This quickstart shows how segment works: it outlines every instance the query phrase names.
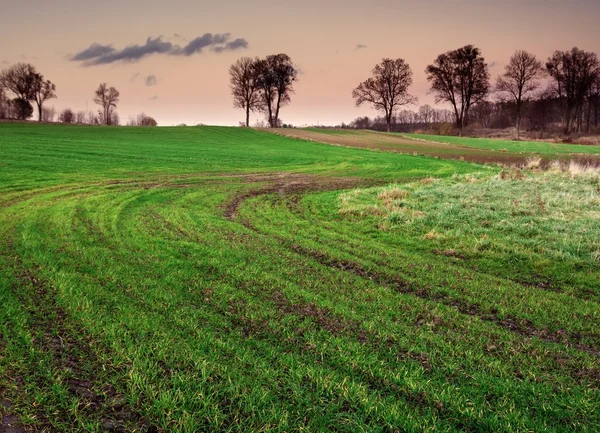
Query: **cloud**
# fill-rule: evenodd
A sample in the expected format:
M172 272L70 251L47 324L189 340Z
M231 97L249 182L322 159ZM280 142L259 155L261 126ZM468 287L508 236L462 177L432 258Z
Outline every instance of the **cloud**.
M145 78L145 85L149 87L154 86L156 85L158 81L156 76L154 75L150 75Z
M490 67L488 68L493 68L499 65L499 62L495 61L492 61L488 66Z
M159 99L159 95L155 95L149 98L151 100L155 100Z
M226 43L230 36L228 33L222 34L215 34L207 33L202 36L196 38L191 41L182 49L180 53L174 53L177 54L182 54L186 56L189 56L198 52L202 52L204 48L211 47L216 51L220 47L221 47Z
M93 43L87 48L77 54L70 59L73 61L87 61L114 53L117 50L110 45L104 45Z
M240 49L247 49L249 45L247 41L242 38L238 38L233 41L228 43L223 46L215 46L212 50L218 53L220 53L226 51L234 51Z
M130 80L133 84L141 74L139 72L134 74L133 73L131 80Z
M361 44L357 44L355 47L355 51L361 50L363 49L367 49L368 47L367 45Z
M149 37L143 45L130 45L120 50L115 49L112 45L103 45L96 43L91 44L89 47L71 57L71 61L81 62L85 66L91 66L107 64L119 62L136 62L150 55L163 54L179 56L190 56L208 49L218 53L248 48L249 45L246 39L238 38L232 41L230 33L217 34L205 33L204 35L197 37L182 47L165 40L160 36L155 38ZM178 39L184 39L180 35L175 34Z

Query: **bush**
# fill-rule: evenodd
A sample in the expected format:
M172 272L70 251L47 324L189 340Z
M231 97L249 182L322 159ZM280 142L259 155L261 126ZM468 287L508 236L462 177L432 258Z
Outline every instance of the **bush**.
M26 100L21 98L17 98L10 101L16 115L17 119L22 120L26 120L30 118L33 114L33 108L31 104Z
M75 119L75 115L73 111L72 110L67 108L60 113L59 120L60 122L68 124L72 124L73 123Z
M141 119L140 126L149 126L153 127L157 126L157 123L155 119L151 117L147 116Z
M447 136L456 135L457 135L453 124L447 122L445 123L440 124L439 131L439 135Z

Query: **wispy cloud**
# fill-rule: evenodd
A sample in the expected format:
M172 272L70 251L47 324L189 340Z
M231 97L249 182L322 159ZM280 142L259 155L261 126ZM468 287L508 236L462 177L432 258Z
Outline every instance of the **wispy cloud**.
M117 51L110 45L104 45L93 43L88 48L81 51L74 56L73 56L71 60L76 61L86 61L108 55Z
M155 100L159 99L159 95L155 95L149 98L151 100Z
M366 49L369 47L366 45L362 44L358 44L356 45L354 50L356 51L364 49Z
M156 85L158 81L156 76L154 75L150 75L145 78L145 85L148 87L154 86Z
M110 45L104 45L96 43L70 57L72 61L80 62L85 66L92 66L123 62L135 62L152 55L190 56L208 49L218 53L243 49L247 49L249 45L246 39L240 37L232 41L230 33L217 34L205 33L204 35L197 37L182 47L165 40L160 36L153 38L149 36L144 44L133 44L119 50ZM180 35L176 34L178 39L183 39Z
M141 74L139 72L134 74L133 74L130 81L133 83L138 79Z
M202 52L205 48L213 46L213 47L225 43L229 37L229 34L215 34L207 33L192 40L185 46L180 50L174 52L172 54L189 56L193 54Z
M226 51L232 51L240 49L247 49L249 45L247 41L245 39L241 38L240 38L235 39L235 40L224 45L218 46L213 47L213 51L220 53Z

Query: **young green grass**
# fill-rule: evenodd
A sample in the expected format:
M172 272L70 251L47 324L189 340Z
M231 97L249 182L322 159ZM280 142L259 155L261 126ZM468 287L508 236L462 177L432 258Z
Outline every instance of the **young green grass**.
M15 420L30 431L369 431L448 432L477 431L594 431L600 422L598 305L595 214L594 173L571 168L568 172L519 174L468 163L330 146L239 128L115 128L4 124L0 126L0 401L0 421ZM485 215L491 222L480 230L468 223ZM492 240L484 248L475 243L485 234Z
M497 151L535 153L546 156L550 155L579 154L597 155L600 154L600 146L553 143L537 141L516 141L495 139L446 136L418 134L401 134L411 138L420 139L435 142L468 147L494 150Z

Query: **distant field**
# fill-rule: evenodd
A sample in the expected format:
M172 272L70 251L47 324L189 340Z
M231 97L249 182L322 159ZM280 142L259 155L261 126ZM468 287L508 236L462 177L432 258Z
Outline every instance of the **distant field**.
M538 155L548 161L557 159L566 160L574 159L586 163L600 164L600 147L532 142L514 142L510 141L477 139L411 134L383 133L366 130L342 130L319 128L305 128L303 129L279 129L274 131L278 134L290 137L326 143L348 147L363 148L409 154L431 156L448 159L456 159L482 163L498 163L514 165L520 165L526 162L528 158Z
M573 144L551 143L535 141L515 141L495 139L475 138L447 136L416 134L400 134L407 137L454 145L467 146L469 147L499 151L534 153L546 155L583 154L596 155L600 155L600 146L580 145Z
M180 432L219 431L457 432L474 431L596 432L600 421L600 176L595 172L524 172L454 160L381 152L424 142L372 133L352 133L340 147L314 142L316 131L300 140L248 129L213 127L163 128L118 128L0 123L0 431L10 423L30 431L90 432L105 431ZM444 148L458 160L460 147L433 143L431 151ZM473 154L500 153L463 147L466 160Z

